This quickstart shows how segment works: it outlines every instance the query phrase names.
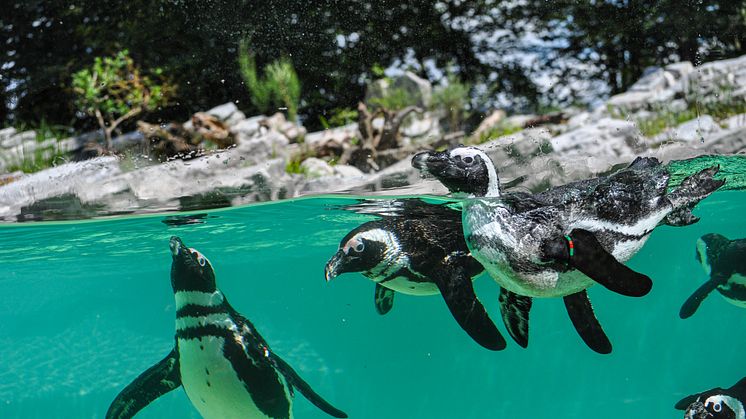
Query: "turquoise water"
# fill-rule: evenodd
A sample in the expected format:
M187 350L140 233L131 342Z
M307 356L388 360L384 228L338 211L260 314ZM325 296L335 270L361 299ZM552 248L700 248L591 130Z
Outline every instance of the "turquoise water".
M346 274L326 284L322 269L345 233L371 217L333 209L338 205L356 202L350 197L322 197L210 211L204 223L173 227L162 223L165 216L144 216L91 221L0 226L0 251L4 274L0 278L0 418L101 418L115 395L138 374L162 358L173 345L174 303L169 281L170 263L168 237L176 235L211 259L219 286L236 309L252 320L276 353L290 363L320 394L354 418L681 418L672 406L682 396L717 386L730 386L745 375L746 310L730 305L714 292L691 319L678 319L680 305L706 277L694 257L696 238L712 231L734 238L746 237L746 192L734 190L715 193L695 209L701 222L684 228L660 227L628 265L654 279L653 292L640 299L622 297L597 286L588 290L597 315L614 346L612 355L598 355L587 348L576 334L559 299L537 299L532 310L530 345L524 350L508 338L508 349L493 353L475 344L457 325L439 296L421 297L398 295L392 313L380 317L373 307L373 284L358 274ZM137 418L199 418L181 389L166 395L143 410ZM499 287L484 273L475 283L476 292L505 337L497 302ZM296 418L327 418L297 393L294 408Z

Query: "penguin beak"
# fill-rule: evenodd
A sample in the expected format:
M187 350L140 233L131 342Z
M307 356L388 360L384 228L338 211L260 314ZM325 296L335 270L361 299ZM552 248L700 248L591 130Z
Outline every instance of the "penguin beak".
M429 174L436 175L444 171L451 162L447 152L426 151L416 154L412 159L411 166L419 170L424 174Z
M705 407L703 403L698 401L691 404L686 410L685 419L703 419L707 418L711 416Z
M180 238L176 236L172 236L170 239L169 246L173 257L175 258L179 256L184 254L187 249L183 242Z
M330 281L340 274L344 272L344 263L345 253L340 249L327 263L325 267L325 278L328 283Z

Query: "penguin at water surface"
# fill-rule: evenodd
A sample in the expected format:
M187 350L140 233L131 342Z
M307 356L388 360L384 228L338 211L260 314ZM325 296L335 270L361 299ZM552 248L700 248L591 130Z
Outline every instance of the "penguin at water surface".
M366 222L352 230L342 238L337 252L330 258L325 267L325 275L327 282L343 273L358 272L375 283L375 305L379 314L385 314L391 310L396 292L411 295L441 295L456 321L475 341L487 349L500 350L506 348L506 343L475 294L472 284L473 278L483 272L483 267L471 257L463 237L460 212L444 204L431 204L418 199L403 199L346 207L346 209L377 215L380 219Z
M289 365L273 352L251 322L236 311L216 286L215 275L210 263L199 251L187 247L179 238L174 236L169 240L172 257L171 281L176 303L176 327L174 348L164 359L144 372L118 394L106 413L106 419L119 419L130 418L159 397L181 386L194 406L205 419L247 418L254 419L292 419L292 398L295 388L322 411L338 418L347 418L346 414L322 399Z
M718 167L706 169L684 180L676 191L667 194L669 174L656 158L638 158L627 168L608 176L585 180L554 188L538 194L516 193L503 194L495 167L486 153L474 147L458 147L446 152L427 151L417 154L411 162L414 167L437 178L452 192L465 193L474 198L464 201L463 223L466 240L473 255L503 288L525 297L563 297L570 317L583 340L596 352L609 353L612 346L595 317L585 290L595 282L623 295L644 296L653 284L648 277L633 271L622 264L638 251L658 224L685 225L698 221L690 211L699 201L721 186L725 181L713 179ZM521 318L528 320L528 305Z

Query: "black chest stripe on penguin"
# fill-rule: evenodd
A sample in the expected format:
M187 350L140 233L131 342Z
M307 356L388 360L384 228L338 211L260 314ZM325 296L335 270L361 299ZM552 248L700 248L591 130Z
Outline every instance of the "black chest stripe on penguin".
M238 417L287 419L292 416L292 401L293 389L297 389L318 408L335 417L346 418L346 414L332 406L322 398L286 363L272 351L250 321L234 310L216 286L214 272L209 262L198 251L186 247L178 237L172 237L170 244L173 259L171 277L177 309L176 316L175 347L164 359L141 374L118 394L107 411L106 419L128 419L162 395L182 386L193 405L205 419L214 419Z

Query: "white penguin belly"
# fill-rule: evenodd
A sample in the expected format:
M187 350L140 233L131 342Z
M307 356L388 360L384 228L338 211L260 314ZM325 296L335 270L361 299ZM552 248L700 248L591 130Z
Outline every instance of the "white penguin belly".
M737 274L732 275L725 286L726 289L730 289L731 285L738 285L746 287L746 279L743 275ZM742 308L746 308L746 301L729 298L723 295L723 298L728 302L732 304Z
M413 282L408 277L399 276L390 280L384 281L381 285L392 290L405 294L421 296L439 294L439 289L434 283L428 282Z
M561 297L579 292L586 289L595 283L594 281L578 271L572 271L564 273L559 273L555 271L545 271L534 273L520 273L512 271L508 265L501 268L493 264L485 265L490 275L501 287L520 295L539 298Z
M224 337L207 336L201 339L178 339L179 360L182 384L190 400L194 406L205 419L258 418L270 418L259 410L229 361L223 355ZM286 397L292 403L286 388Z

